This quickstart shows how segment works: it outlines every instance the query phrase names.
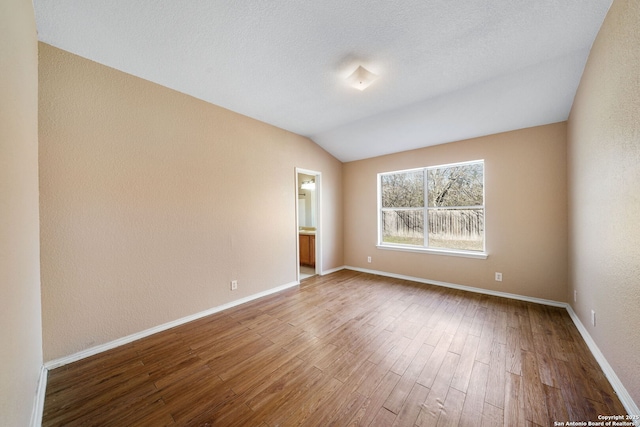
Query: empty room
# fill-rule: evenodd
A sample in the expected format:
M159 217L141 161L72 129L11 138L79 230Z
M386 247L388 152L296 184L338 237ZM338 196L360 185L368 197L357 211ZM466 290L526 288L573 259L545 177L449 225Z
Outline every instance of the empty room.
M0 425L5 426L504 426L640 425L640 244L640 3L636 0L505 1L303 2L4 0L0 6L0 340Z

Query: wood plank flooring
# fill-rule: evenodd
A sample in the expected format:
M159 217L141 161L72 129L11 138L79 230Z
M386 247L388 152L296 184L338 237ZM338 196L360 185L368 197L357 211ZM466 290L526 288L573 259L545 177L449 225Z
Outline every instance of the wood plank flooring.
M556 421L597 421L598 414L615 415L626 412L564 309L505 299L344 270L327 276L309 278L299 287L221 312L48 372L43 426L425 426L550 426Z

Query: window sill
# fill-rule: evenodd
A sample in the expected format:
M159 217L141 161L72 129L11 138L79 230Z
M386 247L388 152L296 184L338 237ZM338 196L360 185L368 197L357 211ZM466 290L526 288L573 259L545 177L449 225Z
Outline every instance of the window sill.
M470 251L461 251L446 249L423 248L407 246L386 244L376 244L377 248L385 250L393 250L410 252L425 253L438 255L462 257L478 259L487 259L488 255L486 252Z

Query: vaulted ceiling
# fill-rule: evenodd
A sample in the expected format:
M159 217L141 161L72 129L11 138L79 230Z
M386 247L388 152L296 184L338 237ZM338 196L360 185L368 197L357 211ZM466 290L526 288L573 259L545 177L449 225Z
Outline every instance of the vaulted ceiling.
M176 1L136 0L34 0L39 40L89 59L310 138L343 162L478 136L566 120L593 41L612 0L198 0ZM349 87L345 79L360 64L380 77L364 92Z

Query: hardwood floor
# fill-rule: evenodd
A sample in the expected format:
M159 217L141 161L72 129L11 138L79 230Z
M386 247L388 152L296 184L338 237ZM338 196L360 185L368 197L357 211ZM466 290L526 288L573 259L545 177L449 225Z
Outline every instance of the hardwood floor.
M550 426L556 421L597 421L597 416L624 414L625 410L564 309L511 300L344 270L330 275L306 279L301 286L172 329L49 372L43 426L357 426Z

